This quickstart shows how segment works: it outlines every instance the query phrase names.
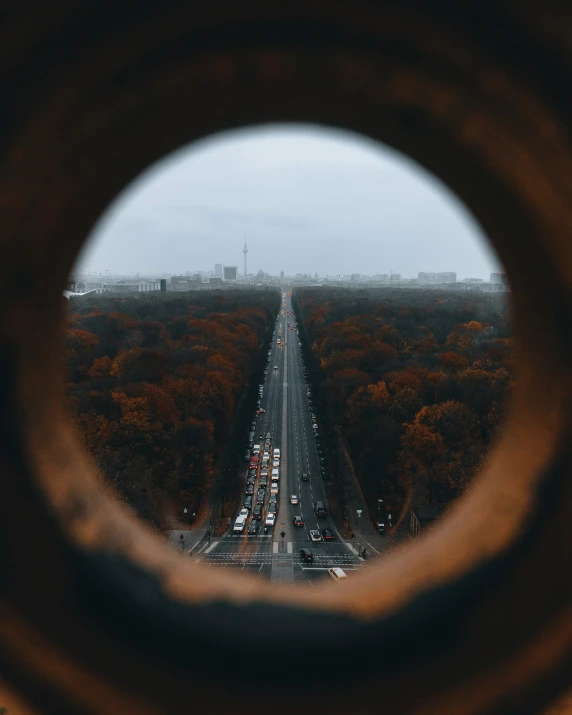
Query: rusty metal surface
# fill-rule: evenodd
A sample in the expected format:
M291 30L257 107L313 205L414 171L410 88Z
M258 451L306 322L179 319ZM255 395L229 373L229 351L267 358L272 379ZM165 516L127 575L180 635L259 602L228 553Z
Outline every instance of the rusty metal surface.
M0 433L0 669L8 690L41 713L178 713L203 709L246 711L253 703L237 697L237 681L246 671L238 659L232 672L217 670L239 638L244 650L261 642L248 623L255 619L267 642L290 663L319 640L324 648L361 654L343 664L350 687L341 687L338 671L317 665L321 690L283 692L272 708L278 713L318 708L324 692L336 694L332 711L370 712L382 691L384 707L400 713L535 713L570 685L572 660L572 583L568 569L572 554L571 412L572 154L570 143L570 13L565 4L490 2L295 2L221 1L182 3L24 3L6 11L0 34L0 75L5 101L0 119L0 197L3 221L0 243L2 429ZM269 584L183 563L104 491L67 422L59 374L61 289L83 239L116 193L152 162L188 142L218 130L272 120L313 121L345 127L384 141L418 160L456 191L487 231L506 266L513 288L514 317L521 347L519 378L503 436L473 489L419 547L405 546L344 589L274 588ZM274 664L269 660L260 670L270 676Z

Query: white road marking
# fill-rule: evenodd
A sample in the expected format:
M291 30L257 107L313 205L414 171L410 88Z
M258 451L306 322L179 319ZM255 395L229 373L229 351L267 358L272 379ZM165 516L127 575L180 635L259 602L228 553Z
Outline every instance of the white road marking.
M204 553L209 553L218 545L219 541L214 541L206 550Z
M287 553L291 554L293 551L293 544L290 540L287 544Z
M366 542L370 548L374 551L379 555L382 553L379 551L368 542Z
M276 554L278 553L278 549L279 545L278 541L274 541L276 542L273 542L273 553Z

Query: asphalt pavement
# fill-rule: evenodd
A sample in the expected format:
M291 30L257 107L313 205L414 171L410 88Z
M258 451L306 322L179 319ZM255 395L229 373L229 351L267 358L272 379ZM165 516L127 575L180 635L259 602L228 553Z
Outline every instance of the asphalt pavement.
M329 516L316 518L313 506L316 501L326 501L315 438L294 314L288 297L284 294L282 308L278 317L271 347L261 401L264 412L256 418L254 444L261 444L261 457L267 433L271 434L271 449L281 448L277 523L264 534L264 521L269 507L270 477L268 483L258 534L251 535L244 532L236 534L231 530L220 539L213 539L208 545L206 538L196 545L192 556L208 566L254 571L278 583L298 581L310 583L326 576L330 567L339 566L351 577L352 573L368 567L350 544L344 541ZM326 528L334 533L334 541L314 543L310 541L310 530L321 531ZM313 563L303 563L300 558L301 548L311 548L315 558ZM256 503L261 468L258 464L253 503ZM293 525L293 516L301 516L305 524L298 527ZM292 494L298 498L298 505L290 504ZM174 531L172 539L175 544L181 532ZM310 475L309 481L302 481L301 477L304 472ZM244 483L248 472L248 464L244 463ZM247 523L251 522L251 510ZM193 541L199 535L195 531ZM271 474L271 460L268 469Z

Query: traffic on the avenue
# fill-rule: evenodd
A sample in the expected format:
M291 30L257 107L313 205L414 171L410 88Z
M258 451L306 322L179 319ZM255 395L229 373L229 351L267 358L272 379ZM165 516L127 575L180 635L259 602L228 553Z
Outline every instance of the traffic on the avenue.
M349 578L358 570L368 567L350 544L345 542L330 516L323 481L328 475L318 450L320 443L320 427L313 409L312 390L307 381L295 319L289 295L284 291L281 307L267 359L264 383L259 386L259 398L256 412L252 417L248 451L244 456L244 496L226 534L220 540L215 540L200 557L204 565L254 570L268 577L274 582L311 581L325 577L337 583Z

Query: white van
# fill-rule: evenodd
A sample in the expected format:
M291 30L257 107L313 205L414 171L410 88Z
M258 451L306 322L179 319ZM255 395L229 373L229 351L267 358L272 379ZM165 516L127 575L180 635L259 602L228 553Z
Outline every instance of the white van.
M334 581L338 583L348 578L345 573L340 567L335 567L328 569L328 574Z
M271 480L278 481L279 477L279 472L278 468L273 468L271 474Z
M259 455L260 451L260 444L254 444L253 447L252 451L253 455Z
M235 522L233 530L235 532L243 532L246 524L246 517L243 515L239 515L241 516L238 516Z
M280 458L280 449L278 448L274 448L273 453L274 458Z

